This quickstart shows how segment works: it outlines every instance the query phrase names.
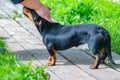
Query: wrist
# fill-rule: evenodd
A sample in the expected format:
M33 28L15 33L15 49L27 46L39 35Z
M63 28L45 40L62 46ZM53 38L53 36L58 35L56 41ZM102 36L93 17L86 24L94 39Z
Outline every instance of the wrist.
M21 4L31 9L37 10L40 9L40 8L43 4L38 0L23 0L25 1L21 2Z

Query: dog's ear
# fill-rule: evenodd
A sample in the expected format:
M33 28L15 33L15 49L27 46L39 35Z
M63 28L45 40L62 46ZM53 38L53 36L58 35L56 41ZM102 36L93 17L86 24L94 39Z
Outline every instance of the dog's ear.
M32 10L24 6L23 8L23 12L26 17L28 17L34 24L34 20L31 12L32 12Z

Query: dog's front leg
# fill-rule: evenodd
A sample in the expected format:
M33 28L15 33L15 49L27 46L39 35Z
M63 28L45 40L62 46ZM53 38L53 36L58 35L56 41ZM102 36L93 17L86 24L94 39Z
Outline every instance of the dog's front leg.
M55 51L54 47L50 47L52 48L48 49L50 55L49 58L48 62L48 66L54 66L56 62L56 49Z

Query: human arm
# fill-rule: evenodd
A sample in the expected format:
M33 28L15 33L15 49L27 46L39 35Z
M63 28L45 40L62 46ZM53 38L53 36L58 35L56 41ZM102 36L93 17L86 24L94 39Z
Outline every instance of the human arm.
M16 0L10 0L15 4L21 3L23 6L29 7L27 8L34 9L35 10L37 14L48 21L52 22L50 14L50 11L51 9L43 4L38 0L18 0L14 1Z

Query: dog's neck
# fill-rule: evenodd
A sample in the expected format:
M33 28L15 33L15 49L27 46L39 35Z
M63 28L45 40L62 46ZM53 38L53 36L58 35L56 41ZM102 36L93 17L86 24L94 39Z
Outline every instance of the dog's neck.
M50 30L54 29L52 28L57 29L60 24L55 22L50 22L44 19L39 16L38 17L37 15L38 19L41 19L36 21L38 22L35 22L35 24L38 30L42 36L43 36L48 33L52 31Z
M60 24L59 23L51 22L48 21L40 17L35 11L35 10L30 9L24 6L23 9L23 13L35 24L37 28L41 35L42 34L46 34L52 32L51 30L54 28L55 30Z

